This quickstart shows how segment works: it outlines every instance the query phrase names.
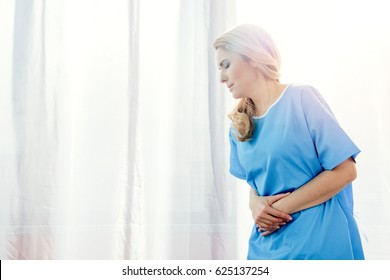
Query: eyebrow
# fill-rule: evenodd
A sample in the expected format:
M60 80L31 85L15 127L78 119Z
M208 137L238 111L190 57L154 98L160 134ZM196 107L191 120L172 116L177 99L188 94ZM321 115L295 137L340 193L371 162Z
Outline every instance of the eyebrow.
M226 60L227 62L227 59L223 59L219 64L219 67L222 67L222 65Z

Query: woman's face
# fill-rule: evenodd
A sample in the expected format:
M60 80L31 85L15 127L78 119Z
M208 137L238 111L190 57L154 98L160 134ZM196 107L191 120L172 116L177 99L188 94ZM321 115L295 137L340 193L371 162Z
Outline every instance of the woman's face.
M220 79L221 83L225 83L227 87L230 91L232 93L232 97L236 99L247 97L250 92L252 92L252 88L254 87L255 83L254 83L258 77L259 73L253 65L249 62L243 59L240 55L230 52L228 52L220 48L219 47L216 51L217 62L220 70Z

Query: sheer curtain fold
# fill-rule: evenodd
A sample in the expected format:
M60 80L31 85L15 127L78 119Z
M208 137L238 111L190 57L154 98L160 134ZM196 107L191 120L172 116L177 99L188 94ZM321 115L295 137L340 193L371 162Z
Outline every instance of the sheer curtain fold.
M145 214L147 249L147 257L153 259L219 259L234 258L236 247L225 244L234 242L236 232L232 225L236 216L228 216L224 211L228 204L234 208L234 199L227 199L227 184L225 180L227 154L224 134L216 136L214 131L215 127L222 126L221 131L226 126L225 107L225 96L217 79L213 81L217 68L211 45L213 40L227 28L228 7L232 7L234 1L175 1L169 8L164 4L153 3L153 12L147 1L141 4L141 26L145 26L144 33L149 35L140 38L140 86L142 94L140 98L140 106L142 122L144 172L145 186ZM153 18L159 25L147 25L148 18ZM148 100L153 100L155 104L150 104ZM176 16L168 18L169 13ZM153 71L153 67L157 67L158 71ZM172 73L169 75L160 75L163 73ZM210 77L210 72L215 73ZM218 155L213 154L218 150Z
M129 74L128 91L128 112L127 152L126 167L128 165L127 182L124 186L122 204L120 208L123 213L121 220L123 228L123 234L119 240L118 249L118 258L123 259L145 259L144 222L143 206L142 202L144 198L144 185L142 181L141 173L140 142L139 131L139 68L139 0L129 1L128 12L129 23L128 36L128 70Z
M52 259L53 238L51 225L55 207L55 195L57 166L56 161L57 151L55 97L51 98L48 92L46 42L46 1L15 1L14 39L12 97L14 130L16 142L15 165L16 181L12 189L10 220L11 229L7 245L9 258L21 259Z

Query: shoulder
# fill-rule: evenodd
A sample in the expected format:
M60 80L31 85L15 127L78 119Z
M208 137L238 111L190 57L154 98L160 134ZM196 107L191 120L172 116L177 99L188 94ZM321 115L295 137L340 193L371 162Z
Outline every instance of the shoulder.
M317 88L311 85L305 84L298 84L294 86L298 95L296 99L299 100L300 105L306 117L307 116L311 116L318 117L326 115L330 116L335 119L334 114L332 110L327 102L323 96Z
M309 102L309 103L313 102L318 103L316 102L323 103L327 104L326 103L322 95L317 88L311 85L307 84L301 84L295 83L290 85L290 90L291 92L297 100L300 100L302 104Z
M291 84L290 87L291 98L293 103L297 106L303 111L305 115L313 113L315 115L320 115L320 112L325 112L330 115L334 115L330 107L322 95L317 88L311 85L307 84Z
M290 84L289 87L290 91L303 95L302 94L308 95L306 94L319 94L319 91L313 86L308 84L292 83L294 84Z

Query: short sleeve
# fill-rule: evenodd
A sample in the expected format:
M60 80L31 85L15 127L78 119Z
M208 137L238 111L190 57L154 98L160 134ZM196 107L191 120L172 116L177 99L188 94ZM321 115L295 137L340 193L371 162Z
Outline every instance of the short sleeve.
M237 178L245 180L246 178L246 173L239 160L236 140L231 128L229 132L230 152L230 173Z
M331 170L350 157L354 158L360 153L359 149L341 127L336 119L327 103L318 91L312 87L306 87L302 90L301 99L302 105L307 125L317 151L318 157L321 164L325 170Z

